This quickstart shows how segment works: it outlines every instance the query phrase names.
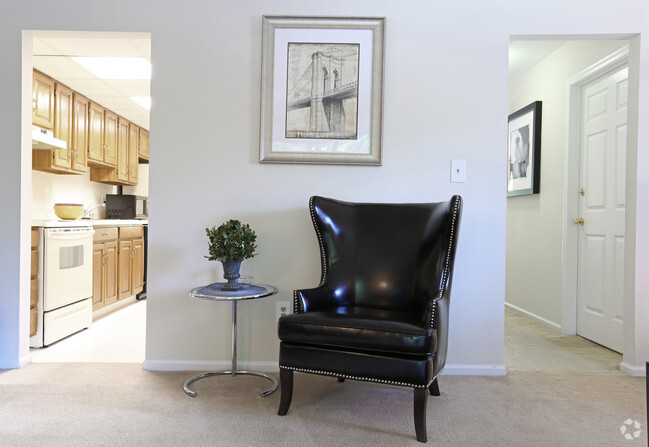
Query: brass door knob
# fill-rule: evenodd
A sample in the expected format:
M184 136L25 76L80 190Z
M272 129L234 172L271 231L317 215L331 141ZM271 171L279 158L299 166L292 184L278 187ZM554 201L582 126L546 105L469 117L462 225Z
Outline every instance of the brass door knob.
M578 219L574 219L573 223L576 224L578 224L582 226L584 225L584 218L582 217Z

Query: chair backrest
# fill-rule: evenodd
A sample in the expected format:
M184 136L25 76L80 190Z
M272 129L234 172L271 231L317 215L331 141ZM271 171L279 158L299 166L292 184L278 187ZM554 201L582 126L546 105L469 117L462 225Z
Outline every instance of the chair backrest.
M462 202L460 196L453 196L448 202L432 203L391 204L352 203L314 196L310 202L310 211L320 246L322 271L321 284L336 288L337 304L343 306L358 306L415 313L422 316L432 310L428 307L431 299L450 294L453 264L460 221Z

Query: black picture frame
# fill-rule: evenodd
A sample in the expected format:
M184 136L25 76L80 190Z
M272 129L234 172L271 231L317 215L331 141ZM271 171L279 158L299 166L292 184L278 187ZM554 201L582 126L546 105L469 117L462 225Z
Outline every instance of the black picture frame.
M535 194L540 194L541 145L542 101L536 101L509 115L508 120L507 178L507 196L510 197Z

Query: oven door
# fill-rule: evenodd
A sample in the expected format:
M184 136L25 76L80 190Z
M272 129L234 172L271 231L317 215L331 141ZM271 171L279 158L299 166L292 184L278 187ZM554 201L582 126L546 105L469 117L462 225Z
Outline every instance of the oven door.
M90 226L80 228L58 228L44 229L43 288L43 310L47 312L92 296L92 244L94 231Z

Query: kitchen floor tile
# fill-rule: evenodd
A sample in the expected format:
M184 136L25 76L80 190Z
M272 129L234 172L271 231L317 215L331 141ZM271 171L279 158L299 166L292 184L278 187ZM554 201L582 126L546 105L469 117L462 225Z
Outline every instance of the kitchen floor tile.
M96 320L89 329L83 330L45 348L33 348L29 350L33 361L37 363L60 362L134 363L140 363L144 361L145 351L146 299L132 303L125 307Z

